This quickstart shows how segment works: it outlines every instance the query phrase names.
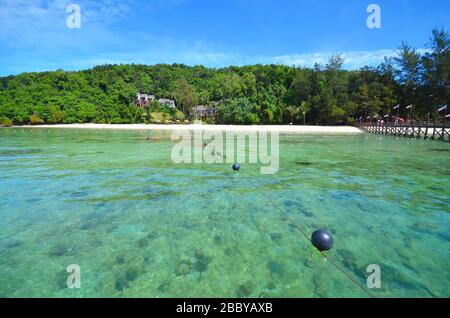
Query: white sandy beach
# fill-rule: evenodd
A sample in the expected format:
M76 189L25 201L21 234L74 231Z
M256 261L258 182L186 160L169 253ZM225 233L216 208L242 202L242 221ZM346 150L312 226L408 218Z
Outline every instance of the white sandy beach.
M102 129L125 130L198 130L221 131L270 131L268 132L274 131L282 133L362 133L362 131L356 127L346 126L307 126L285 125L212 125L190 124L186 125L178 124L99 124L87 123L85 124L58 124L54 125L24 126L17 126L21 128L37 128L80 129Z

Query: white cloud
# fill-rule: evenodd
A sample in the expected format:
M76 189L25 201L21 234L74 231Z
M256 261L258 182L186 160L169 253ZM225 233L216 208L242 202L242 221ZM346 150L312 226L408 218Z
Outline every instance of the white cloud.
M83 35L87 39L98 34L104 35L107 33L105 28L99 27L85 31L83 28L87 23L98 26L104 26L113 21L120 19L121 15L126 13L127 7L117 0L111 0L105 1L100 4L96 2L83 0L54 0L50 1L34 0L3 0L0 4L0 42L7 47L46 51L50 49L60 50L69 48L79 43L77 36ZM67 6L72 3L78 4L82 7L81 16L82 27L79 32L74 31L70 32L66 25L66 20L69 15L66 11Z
M349 69L358 69L365 66L375 66L383 62L384 57L392 57L397 56L397 49L379 49L381 50L363 51L356 51L338 52L344 57L344 68ZM316 63L323 65L327 64L329 57L337 52L326 52L322 53L314 53L292 54L269 57L260 57L259 61L264 64L271 64L269 63L277 64L292 65L306 67L312 67ZM417 51L422 55L430 50L424 49L418 49Z
M26 71L50 70L59 68L72 70L85 69L100 64L117 64L134 63L145 64L168 63L182 63L190 65L202 64L206 66L219 67L232 65L267 64L279 64L312 67L315 63L326 64L329 58L335 52L319 52L286 54L273 56L265 55L254 56L243 53L237 48L231 49L219 43L213 43L200 39L191 43L184 39L140 31L123 29L118 34L111 25L126 19L132 19L133 14L144 12L155 12L183 4L187 0L150 0L146 1L130 0L104 0L100 1L80 0L0 0L0 47L2 51L0 55L6 61L0 61L4 75ZM347 51L341 52L345 58L344 69L357 69L366 65L373 66L382 62L385 56L391 57L396 55L396 49L382 49L370 51ZM67 7L70 3L80 4L82 11L82 28L78 30L71 30L66 27ZM14 52L14 57L5 57L8 52ZM419 52L423 54L426 50L420 48Z
M109 41L121 41L120 35L113 32L108 26L126 19L136 13L157 11L182 4L186 0L148 0L144 1L132 0L102 0L98 1L86 0L0 0L0 44L12 47L30 49L46 50L50 48L65 49L78 45L88 43L88 46L99 42L109 43ZM81 29L76 31L68 29L66 25L67 17L71 14L66 12L68 4L78 4L81 9Z
M93 55L89 53L83 56L75 56L62 62L57 59L52 59L45 56L37 64L35 60L25 59L27 62L10 70L9 74L12 73L16 74L25 71L43 71L59 69L72 70L79 70L91 68L97 65L110 64L145 64L149 65L161 63L181 63L189 65L204 65L210 67L224 67L232 65L239 66L257 64L276 64L292 66L313 67L316 62L323 66L327 63L329 58L334 53L315 53L295 54L275 56L260 56L254 57L231 52L223 52L215 50L209 45L204 42L200 42L190 46L178 43L175 51L173 41L167 41L166 45L158 46L139 51L127 52L110 52ZM366 66L378 66L384 59L384 57L395 57L397 50L393 49L384 49L386 50L364 51L356 51L340 52L343 56L345 60L344 69L354 70ZM430 50L425 49L419 49L418 52L424 54Z

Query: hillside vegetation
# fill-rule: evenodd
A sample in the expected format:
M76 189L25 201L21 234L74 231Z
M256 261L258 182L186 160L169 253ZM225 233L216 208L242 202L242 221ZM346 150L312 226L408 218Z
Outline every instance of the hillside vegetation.
M446 30L434 29L427 45L428 52L422 56L405 42L400 45L397 57L388 59L376 67L366 67L356 71L348 71L341 69L344 61L341 55L332 56L326 65L316 65L312 68L306 68L277 65L257 65L216 69L199 66L191 67L179 64L167 65L102 65L89 70L70 72L62 70L38 73L28 73L0 78L0 119L3 124L80 123L90 122L101 123L143 123L169 119L176 120L191 119L191 108L196 105L207 105L213 101L221 101L218 114L211 122L230 124L270 124L303 123L304 119L307 124L352 124L359 116L387 115L397 103L402 105L401 114L407 116L405 105L414 104L414 118L424 118L428 112L431 117L437 116L436 109L439 105L448 103L450 95L450 37ZM159 98L171 98L176 100L178 111L152 105L149 112L136 106L133 101L137 92L150 93Z

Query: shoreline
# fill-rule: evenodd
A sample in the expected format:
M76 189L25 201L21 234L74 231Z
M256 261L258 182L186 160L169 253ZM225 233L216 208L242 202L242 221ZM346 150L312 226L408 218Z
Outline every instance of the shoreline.
M14 126L10 128L42 128L49 129L53 128L66 129L96 129L119 130L199 130L212 131L255 132L262 131L267 132L294 133L302 134L303 133L335 133L354 134L365 133L358 128L350 126L307 126L285 125L211 125L189 124L185 125L179 124L99 124L87 123L85 124L66 124L44 125L34 125Z

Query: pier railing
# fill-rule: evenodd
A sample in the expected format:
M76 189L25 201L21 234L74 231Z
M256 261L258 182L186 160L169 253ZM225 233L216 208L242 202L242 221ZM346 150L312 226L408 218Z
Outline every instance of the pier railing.
M388 135L411 138L437 140L450 142L450 123L442 122L443 123L433 122L434 123L425 122L393 123L377 123L368 122L357 125L360 128L370 133L384 135Z

